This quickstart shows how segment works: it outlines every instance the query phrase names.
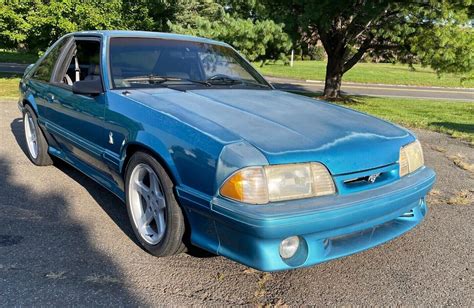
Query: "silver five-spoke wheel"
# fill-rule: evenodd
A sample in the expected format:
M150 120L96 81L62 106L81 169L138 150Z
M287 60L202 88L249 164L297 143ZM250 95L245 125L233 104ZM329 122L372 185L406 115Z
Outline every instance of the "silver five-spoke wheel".
M24 127L26 138L26 140L29 152L32 158L35 159L38 157L38 138L37 138L35 122L29 112L24 113Z
M138 231L144 240L149 244L154 245L160 242L165 234L166 228L166 200L164 196L163 188L158 176L152 168L144 163L140 163L134 167L131 173L129 187L130 208L133 221Z
M38 166L44 166L51 165L53 162L51 158L48 153L48 148L49 146L45 136L40 128L38 124L38 120L35 112L29 104L25 104L23 108L23 120L25 137L26 147L25 152L33 163Z

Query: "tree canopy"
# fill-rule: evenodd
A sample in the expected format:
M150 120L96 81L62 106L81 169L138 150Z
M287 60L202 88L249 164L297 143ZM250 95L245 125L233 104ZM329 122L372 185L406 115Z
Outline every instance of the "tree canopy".
M238 49L251 60L284 59L291 48L291 42L288 36L283 30L283 25L277 24L271 20L253 20L249 18L241 18L226 12L224 4L213 0L178 0L174 1L162 0L158 1L148 0L51 0L47 1L35 0L0 0L0 48L21 48L29 50L44 50L62 35L73 31L103 29L124 29L172 32L196 35L228 42Z
M0 47L18 47L30 50L43 50L62 35L71 32L86 29L101 29L120 28L122 25L122 20L120 12L122 4L120 0L96 0L92 1L70 0L64 1L54 0L50 1L30 0L0 0L0 33L1 43Z
M244 19L226 12L224 6L211 0L203 1L191 0L188 2L194 2L193 6L183 7L179 15L174 22L168 22L169 27L172 32L181 33L205 37L227 42L232 45L240 51L251 61L271 59L284 59L291 48L291 42L288 36L283 30L283 24L277 24L271 20L258 20L254 21L250 18Z
M439 73L446 72L472 74L473 67L474 33L472 27L468 27L468 21L473 18L472 0L412 1L362 0L358 1L336 0L266 0L264 14L276 21L285 23L296 38L303 36L310 40L320 40L328 56L324 95L330 98L340 97L340 87L343 74L352 68L369 51L375 54L383 54L389 58L404 62L420 61L424 65L429 65Z
M72 31L102 29L123 29L174 32L202 36L227 42L243 53L250 61L285 59L292 47L306 53L320 41L327 55L327 62L325 95L330 98L340 97L340 87L343 75L368 54L389 61L396 61L410 64L419 63L431 67L440 74L446 72L460 74L467 78L473 78L474 31L472 25L474 18L474 8L472 0L420 0L403 1L371 0L155 0L0 0L0 48L14 48L28 50L43 50L62 35Z

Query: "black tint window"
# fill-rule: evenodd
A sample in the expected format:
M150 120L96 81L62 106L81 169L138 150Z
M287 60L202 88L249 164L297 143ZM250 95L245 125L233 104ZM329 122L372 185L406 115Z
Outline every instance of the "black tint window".
M56 62L64 47L69 39L64 39L56 45L46 56L39 65L34 74L33 79L41 80L42 81L49 82Z

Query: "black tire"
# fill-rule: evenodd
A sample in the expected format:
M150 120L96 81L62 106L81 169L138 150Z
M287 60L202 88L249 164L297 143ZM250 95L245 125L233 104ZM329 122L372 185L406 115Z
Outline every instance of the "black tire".
M34 111L31 106L27 104L24 108L23 114L24 128L26 147L26 153L29 158L35 165L40 166L48 166L53 164L52 159L48 153L48 144L44 135L38 123L37 117ZM34 127L34 131L36 132L36 136L37 152L36 157L32 152L28 145L29 141L27 137L26 126L26 115L30 116Z
M162 257L174 255L185 251L186 248L183 242L183 237L185 230L185 222L182 210L176 200L174 193L174 184L164 168L161 165L153 156L147 153L139 151L133 155L127 165L125 177L126 206L131 225L136 236L140 243L148 252L157 257ZM140 233L132 217L131 201L129 189L132 172L136 166L141 164L144 164L152 168L161 183L164 197L166 201L165 215L166 219L166 226L165 233L161 240L156 244L152 245L145 240Z

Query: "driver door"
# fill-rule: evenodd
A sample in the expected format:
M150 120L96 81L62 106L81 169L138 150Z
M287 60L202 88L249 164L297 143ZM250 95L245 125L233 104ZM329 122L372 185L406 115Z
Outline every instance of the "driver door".
M79 95L72 92L72 85L77 81L97 79L102 79L100 58L101 40L97 37L75 37L70 49L64 55L56 67L50 89L50 95L49 99L50 105L48 119L48 130L52 132L67 160L82 169L92 168L103 175L108 174L108 170L102 160L105 146L107 140L104 128L104 114L106 103L106 97L104 93L97 96Z

